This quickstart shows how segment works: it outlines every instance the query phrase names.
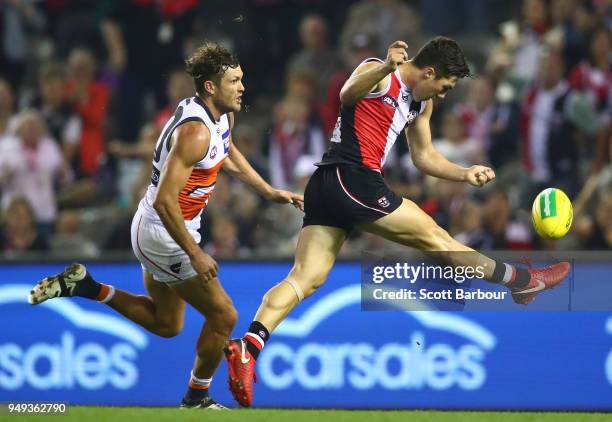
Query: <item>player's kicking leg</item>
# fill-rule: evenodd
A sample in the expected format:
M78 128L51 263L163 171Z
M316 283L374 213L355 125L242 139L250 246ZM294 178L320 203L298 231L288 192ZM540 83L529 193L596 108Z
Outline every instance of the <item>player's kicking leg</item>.
M299 302L314 293L325 281L335 261L337 255L345 239L345 231L339 228L315 225L303 227L299 237L293 268L285 279L267 292L264 297L253 322L244 338L227 341L225 352L228 363L230 389L235 399L243 406L248 407L252 405L253 395L253 383L255 375L255 363L260 351L268 339L270 334Z
M186 300L207 318L197 345L198 354L191 375L188 389L181 403L181 407L197 407L217 410L224 408L211 399L208 392L213 373L222 357L222 350L224 342L229 336L236 320L236 313L231 302L216 279L206 286L196 287L204 284L196 277L185 282L172 285L154 280L149 271L143 270L144 283L149 296L135 295L94 280L84 265L75 263L59 274L45 278L32 289L28 299L30 303L35 305L56 297L81 297L105 303L127 318L160 337L170 338L179 334L183 328L185 304Z
M389 240L424 251L436 252L436 256L443 259L447 265L476 267L481 264L484 268L484 278L491 282L505 285L509 288L516 303L525 305L532 301L539 292L555 287L566 278L570 270L570 263L563 262L541 269L524 269L515 267L506 263L495 261L478 252L456 241L429 216L412 201L404 199L400 207L390 214L370 223L358 226L361 230L380 235ZM469 253L454 253L456 252L471 252Z

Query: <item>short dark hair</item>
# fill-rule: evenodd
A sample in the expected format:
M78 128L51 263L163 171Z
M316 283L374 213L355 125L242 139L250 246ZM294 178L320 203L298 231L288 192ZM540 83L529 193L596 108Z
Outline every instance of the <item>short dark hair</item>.
M472 76L464 54L460 46L455 40L442 36L438 36L426 43L418 52L412 61L415 66L422 69L429 66L434 68L436 72L436 79L445 78L454 76L458 78L462 78Z
M221 45L213 42L206 42L185 60L186 71L194 80L195 89L199 94L203 94L203 83L208 80L219 83L224 72L229 68L236 68L240 65L237 56Z

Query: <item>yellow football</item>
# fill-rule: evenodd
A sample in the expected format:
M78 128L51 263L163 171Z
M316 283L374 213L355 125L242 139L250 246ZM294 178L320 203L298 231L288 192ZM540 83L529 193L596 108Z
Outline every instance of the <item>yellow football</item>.
M553 239L557 239L563 237L569 230L571 226L573 217L573 210L571 201L568 197L562 190L554 188L547 188L538 194L533 202L532 211L532 222L537 233L544 238Z

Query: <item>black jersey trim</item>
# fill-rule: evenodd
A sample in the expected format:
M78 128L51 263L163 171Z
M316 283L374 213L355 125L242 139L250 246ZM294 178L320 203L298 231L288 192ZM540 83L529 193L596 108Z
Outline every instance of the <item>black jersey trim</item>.
M213 123L218 123L218 120L215 119L212 114L210 110L200 97L196 96L192 98L194 98L194 102L201 106L205 111L210 119Z
M189 122L196 121L203 123L205 126L205 122L202 118L195 116L191 116L179 122L173 127L168 135L168 140L166 148L167 148L167 152L169 152L171 148L172 144L172 135L173 133L176 129L177 128L185 123Z

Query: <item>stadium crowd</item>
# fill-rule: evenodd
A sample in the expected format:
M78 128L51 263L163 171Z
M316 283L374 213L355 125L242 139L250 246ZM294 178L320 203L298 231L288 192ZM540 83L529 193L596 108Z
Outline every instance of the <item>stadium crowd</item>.
M432 132L435 146L449 159L462 165L489 164L496 170L498 180L485 190L421 176L412 164L406 142L399 139L384 171L389 184L399 193L417 203L456 238L477 249L564 249L595 250L612 248L612 71L612 1L604 0L443 1L361 0L353 1L247 0L231 2L188 0L6 0L0 3L0 195L2 207L0 247L4 258L16 258L33 251L56 257L102 257L106 251L130 251L130 221L150 178L152 153L158 134L180 99L194 94L193 82L183 71L183 58L206 39L220 42L237 52L245 75L245 105L237 117L232 139L253 165L275 187L301 191L325 150L338 115L340 89L354 67L367 57L383 57L388 45L397 38L408 42L410 56L432 35L454 36L464 47L476 77L465 81L434 108ZM236 181L221 175L202 222L203 248L218 258L291 256L302 217L295 209L267 203ZM559 241L547 241L536 236L530 221L531 200L548 185L562 188L576 205L572 233ZM385 247L382 239L354 233L340 256L358 256L363 249Z

